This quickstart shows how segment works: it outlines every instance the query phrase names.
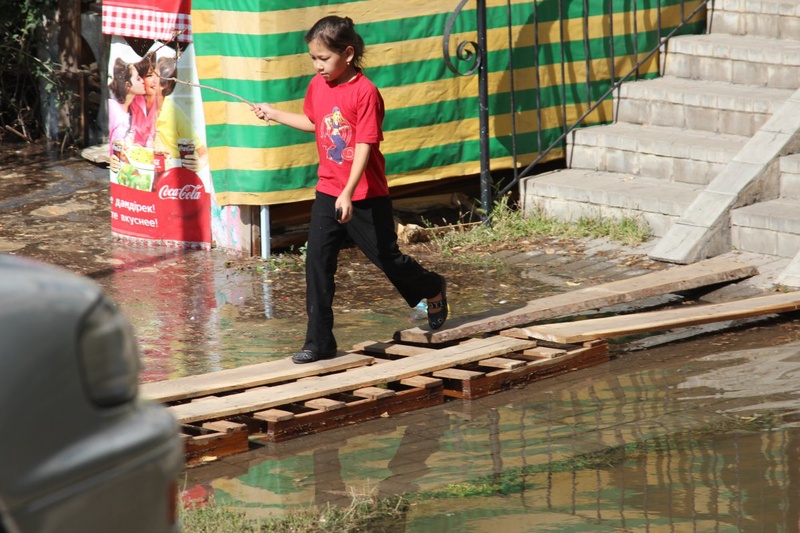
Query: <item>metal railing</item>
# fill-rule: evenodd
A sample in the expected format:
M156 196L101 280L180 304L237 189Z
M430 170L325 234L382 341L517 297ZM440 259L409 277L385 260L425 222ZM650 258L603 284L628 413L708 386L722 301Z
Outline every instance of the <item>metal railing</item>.
M542 4L551 0L531 0L531 7L536 96L538 154L530 164L520 169L517 141L518 134L516 119L517 109L514 73L514 54L511 0L506 1L508 40L511 124L511 153L513 164L513 179L498 191L497 196L503 196L523 178L532 174L535 168L557 148L565 148L567 135L583 125L585 120L613 95L625 81L634 76L638 76L641 68L657 54L671 38L680 32L714 0L679 0L680 22L664 34L662 27L663 0L632 0L624 11L632 13L632 29L625 34L631 36L633 50L625 50L624 56L633 56L633 67L620 75L615 72L617 55L614 44L614 30L613 15L623 10L615 7L615 0L606 0L609 24L609 55L605 58L610 64L609 87L601 96L592 100L592 87L597 80L592 79L589 27L589 0L552 0L557 3L559 31L560 66L561 70L560 99L563 130L558 137L542 150L543 138L541 88L539 69L540 46L539 13ZM468 62L469 68L461 73L451 59L450 50L451 33L456 19L470 0L461 0L446 23L443 39L443 55L447 67L457 75L479 74L479 105L481 162L481 203L485 213L483 221L488 223L493 202L492 193L493 185L490 170L489 137L489 104L486 35L487 30L486 0L477 0L476 5L478 41L465 41L458 44L456 60ZM582 1L583 44L586 64L586 111L570 125L567 121L567 86L576 84L567 82L566 67L567 63L565 25L565 4ZM646 6L650 10L655 2L657 42L650 50L639 51L640 31L652 32L652 29L639 30L637 13ZM686 6L690 4L695 6L690 12Z

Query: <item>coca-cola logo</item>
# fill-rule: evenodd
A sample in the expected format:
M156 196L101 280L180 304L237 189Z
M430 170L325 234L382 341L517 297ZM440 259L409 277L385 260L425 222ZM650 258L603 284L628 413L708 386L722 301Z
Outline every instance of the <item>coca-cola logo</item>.
M197 201L202 198L203 190L202 184L187 184L180 187L170 187L167 183L158 189L158 198L165 200L192 200Z

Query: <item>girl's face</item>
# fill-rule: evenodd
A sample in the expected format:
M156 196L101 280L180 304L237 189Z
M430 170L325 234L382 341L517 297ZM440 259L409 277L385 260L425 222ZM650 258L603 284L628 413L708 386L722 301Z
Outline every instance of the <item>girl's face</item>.
M158 77L155 72L151 68L147 73L144 79L145 94L149 96L156 94L156 88L159 83Z
M138 73L134 65L130 65L131 73L130 86L129 93L135 95L145 95L145 85L144 80Z
M308 43L308 47L314 69L329 83L337 84L338 83L349 81L355 71L350 64L354 54L352 47L348 47L343 54L331 50L321 43L317 38Z

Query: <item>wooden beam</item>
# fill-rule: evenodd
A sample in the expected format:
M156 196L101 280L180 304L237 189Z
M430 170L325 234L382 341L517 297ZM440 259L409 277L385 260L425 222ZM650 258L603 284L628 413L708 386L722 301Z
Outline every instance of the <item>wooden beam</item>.
M448 321L442 329L433 331L426 326L395 332L394 340L421 344L428 343L436 344L444 343L480 334L493 332L538 321L642 299L662 294L684 291L700 287L743 279L757 274L756 267L744 263L722 258L715 258L689 265L681 266L547 297L531 301L517 309L506 312L489 311L481 314L454 318ZM457 294L449 294L452 305L457 311Z
M323 376L316 380L288 383L271 387L266 391L248 391L199 402L192 402L167 408L180 422L185 423L222 418L250 412L266 410L271 408L371 386L393 382L454 366L526 349L535 344L531 341L495 336L461 346L454 346L440 350L435 358L410 357L369 367L356 368L344 373Z
M187 399L244 388L250 388L283 381L294 380L323 373L330 373L368 365L375 361L373 357L353 354L347 354L335 358L302 365L295 364L289 358L208 373L141 385L141 392L144 397L159 402L169 402Z
M604 339L640 333L659 331L676 328L792 311L800 310L800 291L788 293L779 293L737 301L704 305L684 306L679 308L569 322L533 326L523 329L530 337L565 344L581 342L594 339Z

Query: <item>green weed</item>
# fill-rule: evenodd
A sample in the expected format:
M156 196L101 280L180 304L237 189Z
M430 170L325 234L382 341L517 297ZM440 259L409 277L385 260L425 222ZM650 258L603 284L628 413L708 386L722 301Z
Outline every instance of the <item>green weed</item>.
M572 222L563 222L546 215L542 210L536 210L526 215L512 202L507 195L495 201L488 224L473 225L462 231L454 231L441 234L434 233L434 240L445 255L462 257L465 250L478 249L498 243L507 243L521 240L543 238L575 239L580 238L605 238L624 245L635 246L651 239L652 233L647 223L636 217L625 217L617 219L602 216L584 217Z
M352 533L366 531L380 533L387 533L405 531L405 517L408 510L408 501L402 497L380 498L367 494L359 494L352 492L350 506L341 508L328 505L322 508L310 507L290 511L281 516L257 520L247 519L244 513L212 504L201 508L188 506L181 509L181 519L184 533Z

